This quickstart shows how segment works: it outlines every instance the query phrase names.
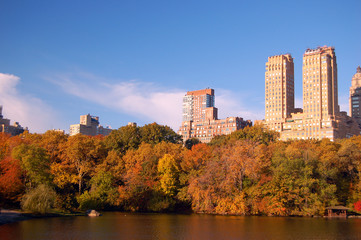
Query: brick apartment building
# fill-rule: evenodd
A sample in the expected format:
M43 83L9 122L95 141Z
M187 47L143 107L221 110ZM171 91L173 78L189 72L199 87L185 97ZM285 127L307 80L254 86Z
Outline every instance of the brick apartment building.
M226 135L243 128L246 126L251 126L252 124L251 120L244 121L243 118L237 117L228 117L225 119L218 119L218 110L215 106L215 99L214 90L208 88L203 90L189 91L183 98L183 118L182 125L178 132L182 137L184 142L185 141L190 138L198 138L202 142L209 143L214 136L221 135Z

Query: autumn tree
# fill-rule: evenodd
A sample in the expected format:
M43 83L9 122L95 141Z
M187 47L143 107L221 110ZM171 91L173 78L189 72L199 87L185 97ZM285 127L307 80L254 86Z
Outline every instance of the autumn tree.
M189 173L192 171L196 171L202 168L206 163L212 156L212 150L210 146L204 143L200 143L200 144L195 145L190 149L192 150L184 150L183 153L183 158L181 163L180 163L182 170Z
M81 134L77 134L77 135L69 137L67 142L63 145L62 158L62 162L58 163L54 163L52 167L52 171L55 175L54 182L59 186L64 185L63 181L69 181L72 183L77 182L78 186L78 193L81 194L83 187L83 180L86 176L90 177L91 174L94 169L96 164L101 158L105 158L106 154L104 144L98 139L94 137L86 136Z
M172 208L176 203L175 197L166 196L165 192L162 191L160 180L162 175L169 172L158 171L159 160L167 154L172 157L172 163L179 168L180 157L182 149L182 145L162 141L159 143L154 145L146 143L142 143L137 150L128 150L122 158L125 164L125 172L123 176L123 185L119 187L119 191L120 195L119 199L119 203L125 210L136 211L163 211Z
M61 153L61 147L67 140L68 136L62 132L57 131L53 130L48 130L43 134L41 139L39 142L39 146L40 146L46 150L50 158L50 162L60 161Z
M201 143L199 139L197 138L190 138L186 140L184 144L186 148L190 150L190 148L191 150L193 146L198 144Z
M124 156L123 155L123 160L125 164L125 172L122 178L124 183L125 184L119 187L119 203L125 210L136 211L147 211L149 202L152 196L153 190L157 182L157 178L158 174L157 170L158 158L155 156L152 145L144 143L142 143L137 150L128 150Z
M11 137L11 135L6 133L0 132L0 161L5 158L5 157L11 155L9 154L10 150L9 147L9 142L8 142Z
M158 165L158 172L160 176L160 187L163 193L167 196L168 196L172 197L176 195L179 189L179 167L175 159L172 155L168 154L166 154L159 160Z
M192 198L192 208L198 212L230 214L246 214L248 210L246 203L245 187L248 188L252 181L256 181L262 168L262 161L263 151L258 144L248 140L235 140L221 146L216 147L213 151L213 157L206 162L206 166L200 174L190 179L189 192ZM245 183L247 178L247 186Z
M0 161L0 207L4 207L4 205L12 206L17 206L20 202L23 192L24 194L25 187L22 176L22 171L19 160L11 158L12 157L7 157Z
M335 197L336 186L332 184L327 183L327 179L320 174L318 166L319 162L316 147L317 142L299 140L281 144L275 151L272 157L271 176L271 180L261 186L259 190L264 193L263 197L266 207L263 212L268 215L277 215L281 216L298 215L303 215L307 216L323 214L325 207L337 203Z
M10 157L13 149L18 146L24 142L19 136L12 136L9 134L0 132L0 161L5 158L8 157Z

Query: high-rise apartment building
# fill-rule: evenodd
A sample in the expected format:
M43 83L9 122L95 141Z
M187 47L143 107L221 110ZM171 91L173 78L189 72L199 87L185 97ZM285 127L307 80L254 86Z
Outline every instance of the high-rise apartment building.
M352 83L350 89L349 109L351 117L353 117L358 123L360 127L361 125L361 68L359 65L356 72L352 79Z
M207 112L207 108L211 108L213 109L208 109L208 112L212 111L215 115L215 118L217 118L217 110L218 109L214 108L215 102L214 90L208 88L206 89L194 91L189 91L183 98L183 121L192 121L196 122L203 121L206 119Z
M104 135L104 136L109 135L112 130L110 127L105 128L99 125L99 117L95 116L92 116L89 114L86 115L81 115L80 118L80 124L74 124L70 126L70 130L69 135L71 136L75 135L79 133L86 135L93 136L95 136L99 134Z
M243 118L237 117L229 117L225 119L218 119L218 110L214 106L215 99L214 90L208 88L206 89L187 92L183 99L183 118L182 125L177 133L181 135L184 141L190 138L198 138L202 142L210 142L213 137L219 135L227 135L246 126L251 126L252 124L251 120L244 121Z
M328 138L332 140L338 138L344 138L359 134L359 129L355 121L344 112L340 112L338 102L337 75L337 67L335 51L333 47L324 46L313 49L307 49L304 54L303 59L303 109L295 109L289 108L289 112L285 111L287 102L294 102L293 90L293 76L292 81L287 82L283 80L286 77L287 69L282 69L280 65L288 65L283 59L288 55L273 56L269 58L266 64L265 89L266 110L264 123L270 129L280 132L280 140L295 139L317 139ZM293 61L289 72L290 80L293 75ZM287 96L287 92L292 92ZM293 108L295 106L290 104Z
M266 63L265 84L265 120L267 123L267 125L274 129L281 129L281 124L286 118L290 117L294 110L294 66L293 59L290 54L282 55L272 56L268 58L268 62Z
M337 66L335 53L333 47L328 47L324 46L316 49L307 49L303 58L303 108L304 112L308 118L319 119L326 119L339 114L337 79Z

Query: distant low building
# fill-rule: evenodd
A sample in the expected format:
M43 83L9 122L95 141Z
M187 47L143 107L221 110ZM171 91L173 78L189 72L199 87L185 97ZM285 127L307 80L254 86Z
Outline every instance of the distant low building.
M135 122L128 122L128 124L126 125L130 126L137 127L137 123Z
M53 129L50 131L52 131L65 134L65 130L59 129Z
M0 106L0 132L12 134L10 135L14 136L18 135L24 132L24 128L17 122L16 122L12 125L10 125L10 119L7 119L3 118L2 111L2 106Z
M113 129L112 130L109 126L105 127L104 127L100 125L97 130L97 134L100 135L106 136L110 134Z
M182 125L177 133L181 135L184 141L191 138L198 138L202 142L206 143L210 142L213 137L219 135L226 135L243 128L247 126L252 126L252 122L239 117L228 117L225 119L218 119L218 109L214 107L215 97L213 89L206 89L187 92L183 99L183 120Z
M86 115L81 115L80 118L80 123L78 124L74 124L70 126L70 130L69 135L72 136L77 134L80 133L84 135L93 136L100 135L98 134L105 135L103 136L109 135L112 130L109 126L105 128L103 126L99 125L99 117L95 116L92 116L89 114Z

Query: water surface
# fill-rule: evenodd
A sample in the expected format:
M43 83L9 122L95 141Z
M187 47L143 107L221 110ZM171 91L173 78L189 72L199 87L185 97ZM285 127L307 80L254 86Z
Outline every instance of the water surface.
M0 226L0 239L120 239L212 239L361 239L361 219L338 219L262 217L223 216L202 215L190 214L192 215L168 214L134 214L115 212L103 213L103 216L93 218L84 216L36 219L15 223Z

